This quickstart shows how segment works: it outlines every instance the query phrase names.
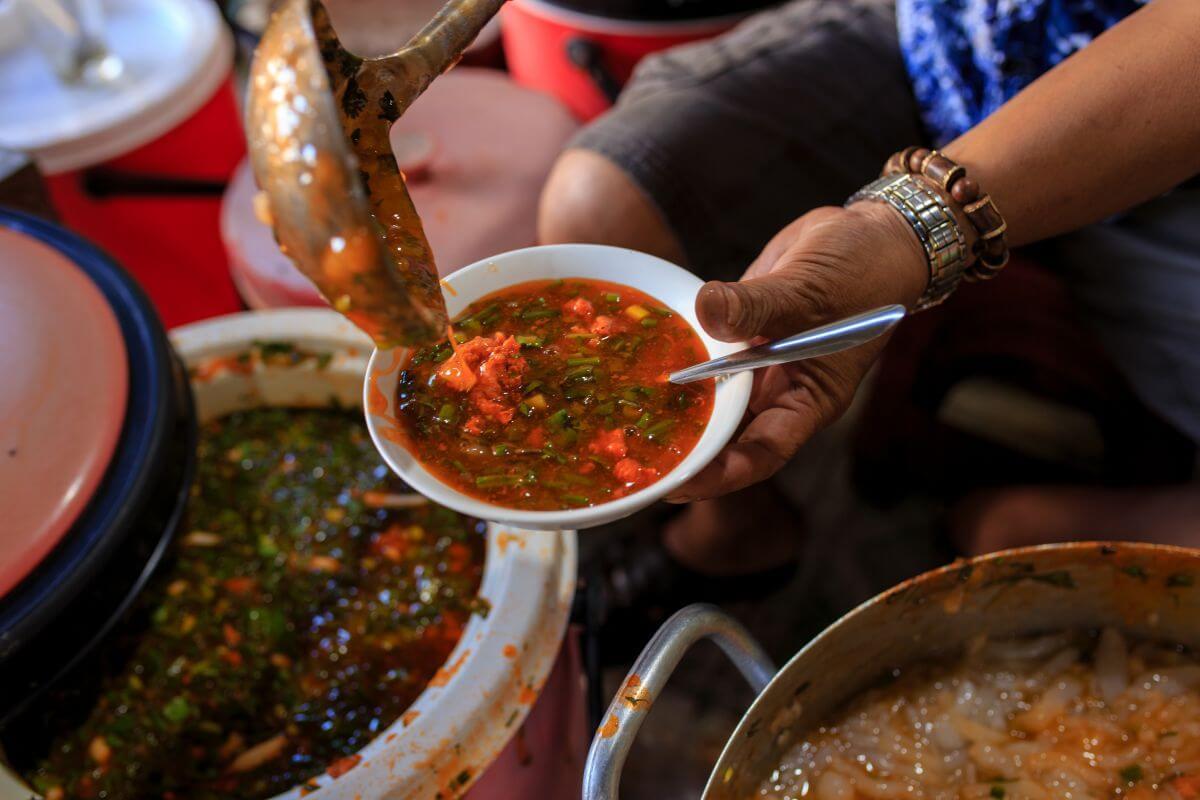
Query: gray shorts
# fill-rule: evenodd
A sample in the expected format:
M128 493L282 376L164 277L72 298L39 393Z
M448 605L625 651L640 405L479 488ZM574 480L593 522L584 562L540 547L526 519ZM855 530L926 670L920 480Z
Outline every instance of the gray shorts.
M572 145L597 152L622 168L655 202L685 249L691 269L706 278L735 279L781 227L817 205L839 204L856 189L876 176L886 157L902 147L927 141L900 52L893 6L889 0L798 0L758 15L717 40L677 48L643 61L614 109L585 128ZM1195 441L1200 443L1200 189L1184 187L1115 221L1091 227L1048 245L1052 265L1066 276L1083 314L1145 403Z
M677 48L643 61L613 110L579 133L572 146L596 151L623 168L660 208L685 249L691 267L705 277L735 279L777 230L815 206L842 203L853 191L876 176L886 157L896 150L925 139L900 53L892 4L886 0L803 0L754 16L720 39Z

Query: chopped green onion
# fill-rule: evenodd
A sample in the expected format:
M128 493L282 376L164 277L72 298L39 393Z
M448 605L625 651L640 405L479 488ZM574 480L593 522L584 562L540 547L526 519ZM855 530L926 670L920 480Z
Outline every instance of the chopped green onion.
M655 327L659 324L656 318L650 317L646 317L641 320L640 324L644 327L650 328Z
M574 368L565 373L563 377L563 382L568 382L589 377L593 374L595 368L591 365L583 365Z
M655 440L661 437L672 429L675 424L675 420L663 420L648 428L645 432L646 437L651 440Z
M520 313L519 317L524 320L531 320L558 316L559 311L555 309L539 308L532 308L524 310Z
M557 427L565 427L569 418L569 412L564 408L557 411L548 418L548 424Z
M544 343L544 338L532 335L517 335L515 338L520 345L528 347L541 347Z
M480 488L495 487L513 487L521 484L523 479L519 476L509 475L487 475L476 477L475 482L476 486Z
M663 308L651 306L650 309L653 313L663 317L671 317L672 313L670 310Z
M586 340L595 338L596 334L588 333L573 332L565 334L566 338L581 340Z
M609 292L604 295L605 300L610 303L619 303L621 299L620 295L616 293Z
M584 476L568 472L563 474L563 479L569 483L587 487L590 487L595 485L594 481Z
M588 505L589 501L587 497L573 494L565 494L560 496L563 501L573 505Z
M650 412L644 412L638 419L635 424L639 429L645 429L650 425L651 417Z
M163 716L172 723L180 723L187 719L191 712L190 706L186 698L182 695L176 695L163 706Z
M523 392L524 395L529 395L545 384L539 380L533 380L524 387Z
M615 404L610 401L597 406L595 410L598 415L603 416L611 416L615 411Z
M510 452L508 446L502 443L492 445L491 451L494 456L502 456L506 455Z
M444 403L441 407L437 415L439 420L447 424L452 424L456 421L458 414L457 408L452 403Z
M534 408L525 402L518 403L518 410L523 416L528 417L532 416Z
M572 400L588 398L592 397L595 391L593 387L585 385L575 385L566 389L562 395L567 399Z
M492 304L474 313L460 319L456 324L460 326L464 326L479 322L481 318L495 314L499 312L499 304Z
M573 367L587 365L599 365L601 361L600 357L596 356L594 357L572 357L567 359L567 364Z

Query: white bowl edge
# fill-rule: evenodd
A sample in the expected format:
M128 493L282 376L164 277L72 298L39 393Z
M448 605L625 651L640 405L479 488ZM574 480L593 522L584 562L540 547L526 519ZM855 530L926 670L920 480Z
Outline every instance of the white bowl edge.
M525 511L487 503L458 491L431 474L403 445L387 437L385 430L395 427L395 397L399 366L408 351L401 348L386 351L376 350L371 356L363 389L368 429L385 462L410 486L440 504L469 515L535 530L584 529L619 520L660 500L701 471L729 441L742 421L749 399L752 375L743 373L718 380L712 416L696 446L673 470L642 490L610 502L585 508L548 511ZM633 250L600 245L568 244L540 246L508 252L467 266L443 280L449 314L453 317L475 300L518 283L542 279L588 278L628 285L650 295L684 317L704 343L713 358L743 349L747 344L722 342L705 333L695 314L695 299L703 282L692 273L663 259ZM371 396L386 398L386 408L381 412L373 412Z

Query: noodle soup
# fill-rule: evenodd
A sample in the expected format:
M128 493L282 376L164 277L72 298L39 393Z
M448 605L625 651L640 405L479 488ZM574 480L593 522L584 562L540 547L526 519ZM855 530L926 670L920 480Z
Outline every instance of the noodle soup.
M1135 800L1200 798L1200 661L1180 649L1147 642L1129 642L1113 628L1095 634L1064 634L999 641L976 640L957 664L922 665L896 673L890 683L868 692L793 747L755 795L773 800L862 800L882 798L926 798L930 800L1131 798Z

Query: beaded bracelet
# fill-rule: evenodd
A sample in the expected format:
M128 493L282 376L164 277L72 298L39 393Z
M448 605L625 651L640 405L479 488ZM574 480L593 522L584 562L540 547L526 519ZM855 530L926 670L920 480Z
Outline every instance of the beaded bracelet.
M967 175L966 169L936 150L913 146L893 154L885 164L882 175L919 174L943 189L961 208L963 213L978 235L973 254L975 258L963 276L969 281L986 280L995 277L1008 262L1010 254L1006 235L1007 225L989 195L980 195L980 185Z

